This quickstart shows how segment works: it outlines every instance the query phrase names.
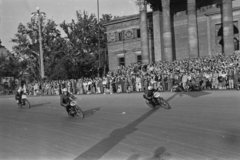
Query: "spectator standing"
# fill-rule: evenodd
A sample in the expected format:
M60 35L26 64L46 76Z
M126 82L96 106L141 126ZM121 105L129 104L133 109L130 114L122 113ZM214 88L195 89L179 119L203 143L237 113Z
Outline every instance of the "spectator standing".
M136 91L136 75L135 74L130 77L132 82L132 91Z
M122 93L122 80L120 76L118 76L117 81L117 87L118 85L117 89L117 93Z
M78 83L79 87L79 94L83 94L84 93L83 88L83 80L84 79L80 78Z
M217 89L218 89L218 72L215 70L212 76L212 88Z
M184 90L187 90L187 83L188 77L187 73L184 73L182 78L182 82Z
M228 72L228 77L229 85L229 89L233 89L234 87L234 73L233 69L230 69Z
M170 91L173 85L173 73L171 71L168 75L168 91Z
M39 83L35 82L34 87L34 95L36 96L38 92L38 84Z
M76 94L77 87L76 84L76 80L74 78L72 81L73 94Z
M102 88L103 83L102 85L102 80L99 76L98 79L97 89L99 94L103 93L102 92L102 90L103 86Z
M128 81L126 77L124 75L123 80L123 93L129 92L128 91L128 89L127 91L128 87Z
M238 82L239 72L236 66L234 69L234 88L237 89L238 89Z
M139 75L137 75L136 78L136 90L137 92L141 91L141 79Z

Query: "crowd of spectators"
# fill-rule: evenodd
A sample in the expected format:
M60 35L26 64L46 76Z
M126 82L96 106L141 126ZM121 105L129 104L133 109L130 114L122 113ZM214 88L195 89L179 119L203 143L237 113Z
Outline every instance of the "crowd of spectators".
M77 94L106 94L121 93L140 92L146 90L149 85L153 86L154 89L162 92L167 91L177 92L184 91L197 91L211 89L217 89L221 90L226 89L235 89L239 90L240 86L240 58L239 54L234 54L236 55L226 56L219 55L209 58L210 57L205 57L186 59L181 59L170 62L160 61L153 64L142 64L136 63L129 66L119 66L117 70L109 71L107 75L103 77L89 78L85 78L66 80L45 81L41 86L39 82L30 83L25 86L29 94L36 95L41 91L41 95L57 95L61 94L63 88L67 88L70 93Z

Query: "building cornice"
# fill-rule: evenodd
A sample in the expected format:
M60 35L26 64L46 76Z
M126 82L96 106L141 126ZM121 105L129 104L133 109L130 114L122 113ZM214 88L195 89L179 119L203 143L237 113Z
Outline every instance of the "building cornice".
M215 15L220 14L221 11L219 9L218 11L214 11L204 14L207 16L211 16ZM235 7L231 10L234 11L240 10L240 5L239 7Z
M107 26L116 24L128 21L140 19L140 14L133 14L135 15L124 16L110 21L110 22L103 24L105 27ZM152 16L152 12L148 12L147 14L148 16Z

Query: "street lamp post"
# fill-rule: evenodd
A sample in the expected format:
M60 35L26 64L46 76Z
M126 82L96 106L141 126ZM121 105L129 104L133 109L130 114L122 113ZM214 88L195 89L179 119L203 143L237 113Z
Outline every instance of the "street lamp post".
M42 80L45 76L44 74L44 70L43 55L42 43L42 39L41 24L41 18L45 17L45 13L44 12L40 12L40 8L39 7L35 8L37 9L37 12L33 12L32 15L32 17L37 17L38 24L39 30L38 29L39 33L39 42L40 58L40 72L41 78Z

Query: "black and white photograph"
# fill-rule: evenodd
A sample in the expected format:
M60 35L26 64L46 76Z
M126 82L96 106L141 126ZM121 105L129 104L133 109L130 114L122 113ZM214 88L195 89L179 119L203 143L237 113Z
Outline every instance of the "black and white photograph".
M240 160L240 32L240 0L0 0L0 160Z

